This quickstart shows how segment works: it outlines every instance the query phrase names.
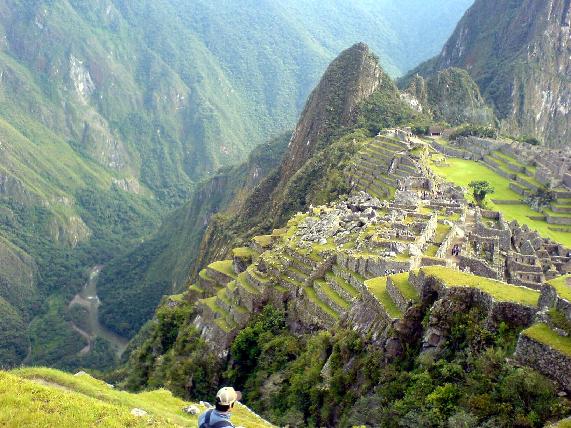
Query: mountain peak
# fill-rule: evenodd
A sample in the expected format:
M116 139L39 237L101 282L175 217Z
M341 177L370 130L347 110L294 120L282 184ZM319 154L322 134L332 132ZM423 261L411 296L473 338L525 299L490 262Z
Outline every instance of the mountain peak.
M327 139L329 134L338 127L349 126L356 118L356 107L376 90L384 78L389 78L382 69L377 59L366 44L361 42L356 44L340 53L338 57L330 64L318 85L311 94L293 134L282 167L282 183L288 180L307 160L315 150L319 142Z

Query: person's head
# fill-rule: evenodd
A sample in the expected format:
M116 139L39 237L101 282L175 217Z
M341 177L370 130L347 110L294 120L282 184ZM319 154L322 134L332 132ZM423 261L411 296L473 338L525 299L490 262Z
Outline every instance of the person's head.
M216 396L216 410L222 412L227 412L231 411L234 407L235 403L241 399L242 395L240 391L236 391L231 387L222 387L218 392Z

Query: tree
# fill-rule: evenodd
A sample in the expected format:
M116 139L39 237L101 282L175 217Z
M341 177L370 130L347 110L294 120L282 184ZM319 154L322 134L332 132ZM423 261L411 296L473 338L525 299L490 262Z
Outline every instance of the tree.
M473 189L473 195L476 202L481 207L486 197L488 194L494 194L495 190L488 181L472 181L468 186Z

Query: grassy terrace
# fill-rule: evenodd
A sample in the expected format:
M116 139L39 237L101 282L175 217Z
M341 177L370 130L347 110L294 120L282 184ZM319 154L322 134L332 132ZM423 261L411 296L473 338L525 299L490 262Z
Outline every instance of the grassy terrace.
M447 158L448 166L440 166L432 163L431 167L437 174L454 183L468 188L469 183L474 180L486 180L495 188L495 192L488 201L490 209L502 212L507 221L516 220L521 224L527 224L530 228L535 230L543 236L549 238L566 246L571 247L571 233L551 230L549 224L545 221L529 219L532 217L541 215L523 203L522 197L509 188L510 180L506 179L480 163L468 160L452 158ZM490 199L505 200L517 200L522 201L522 205L504 205L494 204ZM471 193L467 194L468 200L473 200Z
M443 267L436 266L426 267L421 269L426 275L438 279L448 287L471 287L479 289L492 296L495 300L505 302L512 302L534 307L538 305L540 295L539 291L513 285L490 279L485 278Z
M236 248L232 250L233 256L241 258L254 257L257 255L256 251L248 247L239 247L241 248Z
M427 248L425 252L425 255L429 257L435 257L440 247L439 246L434 244L430 244Z
M315 291L312 287L302 286L303 290L310 301L314 303L324 312L330 315L336 320L340 318L339 314L336 312L318 297Z
M540 343L547 345L568 356L571 357L571 338L561 336L549 328L546 324L538 323L527 329L521 333Z
M250 293L255 294L260 294L260 291L255 287L248 281L247 273L246 272L242 272L239 276L238 274L237 280L242 287Z
M215 323L223 330L226 332L232 331L233 325L230 324L229 320L231 320L231 314L216 304L217 295L209 298L200 300L205 304L214 312L220 315L221 318L215 319Z
M494 151L493 154L500 158L505 162L521 167L525 167L527 166L516 159L503 153L503 152L498 151Z
M338 276L331 272L330 272L326 274L326 277L334 281L343 289L350 295L353 297L355 297L359 296L359 291L357 290L350 284L344 279Z
M349 303L342 298L335 290L333 290L329 284L323 280L316 280L315 285L319 287L324 293L327 297L341 308L346 309L349 307Z
M564 299L571 301L571 285L567 281L571 276L571 275L565 275L567 276L562 276L554 279L548 282L548 284L552 285L556 290L559 296Z
M170 392L163 390L133 394L111 388L105 383L87 375L77 376L51 369L33 368L0 373L0 426L24 427L22 426L67 428L86 427L185 427L197 425L197 416L186 415L181 409L191 404L173 396ZM236 426L242 425L255 428L271 426L249 412L240 404L233 414L232 420ZM130 414L133 407L147 411L148 416L136 417ZM204 412L204 407L196 406Z
M387 312L388 315L392 318L402 318L402 313L396 305L388 293L386 288L387 286L387 277L379 277L369 280L365 281L365 285L377 300L380 302Z
M208 275L206 269L204 269L199 272L199 277L200 277L208 281L214 282L214 279L209 276Z
M442 224L438 224L437 227L435 235L433 239L434 242L441 243L443 242L450 231L451 227L447 225Z
M262 236L257 236L253 238L254 242L255 242L263 248L267 248L271 246L273 239L272 235L260 235Z
M226 260L222 261L218 261L211 264L207 266L213 270L220 272L232 278L233 278L237 277L233 270L233 261L231 260Z
M409 272L403 273L391 276L390 278L395 286L400 292L403 297L407 300L415 302L419 302L419 297L418 293L410 283L409 280Z

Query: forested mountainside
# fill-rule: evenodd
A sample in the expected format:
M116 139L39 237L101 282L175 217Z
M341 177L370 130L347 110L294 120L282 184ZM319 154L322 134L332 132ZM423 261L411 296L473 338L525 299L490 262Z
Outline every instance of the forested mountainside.
M307 95L329 60L359 37L383 47L383 61L395 75L436 52L470 1L450 1L438 9L438 23L429 25L417 12L430 5L423 3L395 8L384 2L352 7L341 1L317 2L190 2L172 0L127 2L119 0L87 1L30 1L10 0L0 4L0 260L0 306L6 321L1 327L0 364L45 363L71 366L82 364L76 359L86 342L70 328L67 304L87 279L87 272L148 238L158 228L165 213L191 197L194 185L221 166L235 164L246 158L252 148L291 127ZM406 11L411 12L409 22L430 34L411 36L399 21ZM171 286L155 290L156 300ZM416 47L409 52L404 45Z
M243 175L232 173L229 182L240 183L239 187L229 186L222 195L211 190L218 185L220 179L214 178L203 184L189 203L175 212L149 245L144 244L125 257L111 262L102 273L100 285L102 299L108 301L104 323L115 331L132 334L147 320L139 314L149 313L158 302L158 296L150 297L153 290L180 287L184 282L197 277L200 270L209 263L227 256L232 248L244 244L253 236L266 233L285 224L292 214L309 206L328 202L347 191L347 182L340 172L358 147L354 141L377 134L381 129L400 124L427 125L433 120L441 120L445 116L435 111L438 106L447 105L446 119L453 123L471 107L493 123L493 115L483 101L475 84L470 77L460 72L461 78L446 80L447 91L439 96L440 104L426 97L426 104L412 102L408 93L401 93L393 81L381 67L378 59L365 44L360 43L343 52L331 64L310 96L281 161L256 180L243 183ZM121 309L124 305L140 307L128 314ZM240 170L253 171L249 162ZM201 210L197 210L196 201L200 201ZM162 269L165 264L174 269ZM148 290L143 294L134 290Z
M438 56L417 68L412 73L430 76L445 68L454 67L464 68L478 84L486 100L493 106L505 132L509 134L531 135L539 138L547 144L555 146L569 145L571 141L571 59L571 4L565 0L542 1L538 0L512 1L477 0L461 20L454 33Z

